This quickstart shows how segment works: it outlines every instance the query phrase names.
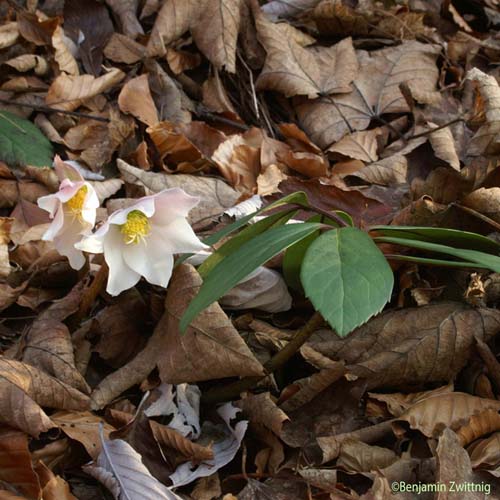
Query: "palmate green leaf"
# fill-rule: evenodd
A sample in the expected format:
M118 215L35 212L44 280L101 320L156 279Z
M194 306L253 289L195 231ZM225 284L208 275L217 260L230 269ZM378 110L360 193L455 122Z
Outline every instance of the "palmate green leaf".
M444 245L422 241L410 239L390 237L377 237L373 239L377 242L396 244L422 250L444 254L461 259L465 262L479 264L480 267L487 268L495 272L500 272L500 257L487 253L474 250L459 248L454 248Z
M394 280L392 271L384 256L369 236L364 232L355 228L342 228L329 231L323 234L310 245L304 258L301 270L301 281L307 296L315 307L329 323L342 338L381 310L390 298Z
M0 160L12 167L23 167L27 165L37 166L41 167L45 166L52 167L53 151L51 143L33 123L28 120L19 117L7 111L0 111Z
M302 223L285 225L270 229L250 240L233 253L219 262L205 278L198 294L191 302L182 317L179 325L180 331L184 332L193 319L204 309L221 297L250 273L280 252L296 242L301 240L320 228L322 224L312 223Z
M445 228L409 226L386 226L380 225L371 227L370 230L381 236L420 240L448 246L480 251L490 253L496 255L500 254L500 244L482 235L475 233Z

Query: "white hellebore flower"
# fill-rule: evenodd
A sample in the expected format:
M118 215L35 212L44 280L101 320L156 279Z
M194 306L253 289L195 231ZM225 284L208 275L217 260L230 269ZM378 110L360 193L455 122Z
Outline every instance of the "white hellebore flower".
M102 253L109 268L109 273L106 291L114 296L134 286L142 276L150 283L164 287L168 285L172 272L174 260L173 254L195 252L208 248L197 237L186 219L190 210L199 202L199 198L191 196L178 187L164 190L156 194L138 199L131 207L115 211L108 219L93 235L85 237L76 247L82 250L93 253Z
M99 200L93 187L83 179L79 172L70 166L61 162L64 166L55 169L60 179L64 176L57 193L38 198L39 207L49 212L50 217L53 221L41 239L48 241L53 241L58 252L62 255L67 257L72 268L81 269L85 263L83 252L75 248L75 243L79 242L83 235L90 234L95 224L96 216L96 210L99 206Z

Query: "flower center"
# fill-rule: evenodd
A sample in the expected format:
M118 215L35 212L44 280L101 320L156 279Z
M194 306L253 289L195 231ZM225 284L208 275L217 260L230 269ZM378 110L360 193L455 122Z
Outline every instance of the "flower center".
M138 210L133 210L128 214L126 223L120 226L120 231L124 236L124 240L127 245L132 243L137 244L145 239L145 237L150 231L150 225L147 216L142 212Z
M65 204L71 214L77 218L81 219L82 210L85 199L88 192L88 187L85 185L79 189L73 197L68 200Z

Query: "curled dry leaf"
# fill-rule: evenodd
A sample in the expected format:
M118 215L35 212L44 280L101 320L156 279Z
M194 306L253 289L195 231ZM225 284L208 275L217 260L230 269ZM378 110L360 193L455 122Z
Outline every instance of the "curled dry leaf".
M63 73L56 78L51 85L48 91L46 99L46 104L52 107L63 110L71 111L79 107L83 101L107 91L113 87L123 79L125 75L122 71L116 68L112 68L109 72L97 78L90 75L72 76Z
M500 430L500 416L496 410L487 410L477 415L472 416L467 424L460 428L457 432L459 438L462 445L465 446L483 436Z
M323 148L327 148L349 132L366 129L373 119L389 113L404 113L409 111L409 107L399 88L400 83L407 82L413 94L417 89L421 95L418 101L424 103L434 99L437 93L435 89L439 73L435 62L440 51L439 47L413 41L397 46L369 53L362 51L356 52L360 67L359 73L352 84L353 92L321 98L313 101L305 100L298 101L296 108L301 125L314 142Z
M41 406L59 409L76 410L85 410L89 405L89 398L84 394L30 365L0 357L0 421L6 424L14 426L35 437L41 433L53 428L54 424L41 408Z
M30 499L38 499L41 495L41 487L39 479L32 466L31 457L28 445L28 436L23 432L4 426L0 431L0 480L10 484L18 491Z
M484 439L480 440L468 447L468 451L470 455L472 467L476 469L480 468L485 469L497 468L500 463L500 432L497 431ZM497 413L490 410L489 412L498 415ZM461 440L461 444L464 445L463 440ZM459 432L458 434L459 438L461 437Z
M131 114L146 125L153 126L158 123L158 113L151 94L148 82L148 75L144 74L128 81L122 88L118 97L118 104L122 112Z
M474 191L463 198L462 204L500 223L500 187L492 187L490 188L481 188Z
M68 39L65 35L62 27L58 26L54 31L51 41L53 47L55 51L54 57L61 71L70 75L75 76L79 76L79 69L78 64L70 48Z
M4 63L20 72L26 72L32 70L38 75L43 75L47 73L48 69L48 64L46 60L42 57L37 55L29 54L25 54L9 60Z
M283 410L278 407L271 397L270 393L266 392L258 395L249 395L235 404L242 409L244 413L248 416L251 423L256 423L261 424L274 432L277 436L281 435L283 424L289 420L289 419Z
M116 500L124 500L139 497L145 500L179 500L180 498L152 476L141 461L141 456L127 443L121 439L113 440L106 440L102 439L102 450L95 464L83 467L86 472L101 482L106 488L110 490Z
M41 481L43 500L79 500L71 493L69 485L62 477L56 475L42 462L38 462L35 467L36 472Z
M438 437L446 427L456 430L467 424L472 416L477 415L487 410L500 410L500 401L486 399L459 392L454 392L448 394L440 395L431 397L417 403L401 415L398 419L408 422L412 429L417 429L428 437Z
M479 335L485 342L500 330L500 314L497 310L484 308L474 309L459 303L444 302L438 304L392 311L381 314L353 332L347 339L340 340L335 338L330 331L318 331L311 338L309 345L321 353L332 358L345 360L350 373L366 378L369 388L382 387L393 387L451 380L466 363L470 356L475 342L474 336Z
M19 37L18 24L17 22L9 22L11 23L6 23L0 26L0 49L3 49L9 47L15 43Z
M141 60L145 57L146 49L144 46L124 35L118 33L114 33L104 50L104 56L114 62L129 64L133 64Z
M444 127L429 135L429 141L437 157L447 163L456 170L460 171L460 160L456 150L454 138L450 127ZM434 128L438 126L429 122L428 125Z
M164 330L162 352L158 365L161 380L173 384L236 376L256 376L263 375L263 369L219 305L215 302L199 314L190 325L183 335L179 334L178 323L189 303L197 293L202 283L201 278L193 266L182 264L174 270L165 304L166 313L156 328Z
M152 194L167 188L181 187L190 195L200 197L200 202L190 213L188 219L191 223L200 221L221 213L226 209L233 206L240 195L239 192L233 189L224 182L219 179L179 174L174 176L160 173L146 172L138 168L133 167L122 160L118 158L117 165L125 181L131 184L135 184L145 188L147 194Z
M299 95L305 95L312 99L324 94L350 92L352 89L350 85L357 75L358 69L358 61L353 47L351 38L346 38L334 46L317 48L305 48L293 39L288 38L288 43L283 43L283 33L276 25L268 21L264 15L254 10L257 30L259 39L267 54L265 65L256 82L256 89L261 90L267 89L279 91L288 97Z
M484 154L489 155L496 155L500 153L500 87L495 77L486 74L477 68L473 68L467 74L467 78L478 82L479 86L479 90L483 99L486 118L486 123L480 127L470 142L467 154L476 156Z
M236 70L236 47L240 25L242 0L205 0L204 2L200 2L203 6L203 12L191 29L192 31L194 40L197 46L205 55L214 66L219 69L224 69L233 74Z
M5 278L10 274L11 270L9 259L8 243L10 242L11 238L11 230L14 219L7 217L0 217L0 277Z

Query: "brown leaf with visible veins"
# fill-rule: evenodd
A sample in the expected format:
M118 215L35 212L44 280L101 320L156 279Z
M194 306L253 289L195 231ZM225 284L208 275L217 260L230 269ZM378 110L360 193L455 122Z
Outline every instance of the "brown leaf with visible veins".
M46 104L54 108L70 111L79 107L85 100L100 94L108 90L113 87L125 77L125 73L116 68L111 68L110 71L97 78L87 74L79 76L70 76L63 73L54 79L48 91L46 99Z
M468 423L471 417L479 414L487 410L500 411L500 401L477 397L461 392L454 392L424 399L408 409L397 420L407 421L412 429L417 429L428 437L438 437L445 428L448 427L453 430L457 430Z
M274 432L277 436L281 435L283 424L290 420L286 414L273 400L269 392L268 392L255 395L251 394L235 403L238 407L242 409L245 414L249 416L251 422L261 424Z
M371 184L375 184L385 186L391 186L395 184L404 184L407 179L408 162L406 157L402 155L396 154L395 155L381 159L362 168L347 177L353 177L361 179ZM347 135L342 141L348 137Z
M378 158L377 149L378 151L378 146L377 137L383 134L383 131L379 128L367 131L355 132L346 136L336 143L328 148L328 152L337 153L347 157L360 160L366 163L370 163L375 162Z
M486 341L500 331L500 312L494 309L481 308L473 309L460 303L444 302L422 307L388 311L372 319L365 325L357 329L347 339L338 339L329 331L318 331L311 338L309 342L314 349L332 358L345 360L350 373L365 378L369 388L382 387L401 387L433 382L449 381L463 368L472 353L475 335Z
M84 394L30 365L0 357L0 421L9 425L14 426L35 437L41 433L53 428L54 424L41 408L40 405L52 408L72 410L85 410L89 404L89 398Z
M500 416L496 410L487 410L477 415L472 416L468 423L456 431L462 445L465 446L481 437L500 430Z
M354 472L368 472L375 470L382 469L392 464L398 460L398 456L392 450L385 448L371 445L352 439L347 439L342 442L339 456L337 461L337 465L344 468L349 471Z
M485 438L479 440L467 448L470 455L472 467L475 469L479 468L484 469L496 468L500 463L500 432L497 431ZM487 411L492 414L495 413L498 418L498 413L492 409ZM458 432L459 439L461 437L460 432ZM464 445L463 440L460 444Z
M125 113L130 113L140 121L146 125L153 126L158 123L158 113L150 91L147 74L144 74L128 81L122 88L118 97L118 104L121 111Z
M62 321L77 310L82 297L82 287L79 283L67 296L60 300L56 301L42 313L38 317L33 323L27 335L22 357L22 361L36 367L57 378L80 391L89 394L90 390L82 375L78 371L75 365L72 340L68 328Z
M104 49L104 56L114 62L130 64L136 63L144 58L146 53L146 48L142 45L126 36L118 33L114 33Z
M197 46L217 69L224 69L233 74L236 70L236 47L240 24L242 0L205 0L203 7L203 13L191 27L194 40Z
M168 383L175 384L236 376L256 376L263 375L263 369L219 305L214 303L200 313L193 321L182 336L178 330L178 323L184 311L201 286L202 281L196 270L190 265L182 264L173 273L165 304L166 313L157 327L165 330L163 349L163 353L158 362L158 366L161 380Z
M436 157L448 163L453 169L460 171L460 160L456 150L454 138L450 127L444 127L434 132L429 135L429 141L435 153ZM428 125L433 128L437 128L436 124L429 122Z
M314 142L323 148L327 148L349 132L366 129L372 120L389 113L409 113L409 107L399 88L399 83L406 82L410 88L414 98L419 102L424 103L434 100L437 93L435 89L439 73L435 62L440 51L438 47L413 41L400 45L372 52L356 51L360 68L359 74L352 83L353 91L349 93L321 98L313 101L302 99L297 102L296 109L301 125Z
M358 63L351 38L347 38L332 47L306 48L297 43L294 39L287 38L284 44L282 31L274 24L267 20L258 7L254 5L254 13L259 40L265 49L267 54L265 65L257 80L256 85L257 90L275 90L281 92L287 97L299 95L305 95L312 98L325 94L348 92L352 91L351 82L357 77Z
M33 469L32 465L30 452L28 446L28 436L24 433L9 427L2 427L0 430L0 480L4 481L15 487L17 490L30 499L39 499L41 496L41 486L37 475Z

